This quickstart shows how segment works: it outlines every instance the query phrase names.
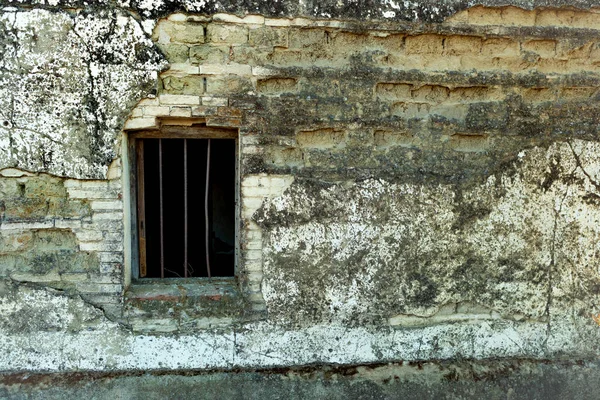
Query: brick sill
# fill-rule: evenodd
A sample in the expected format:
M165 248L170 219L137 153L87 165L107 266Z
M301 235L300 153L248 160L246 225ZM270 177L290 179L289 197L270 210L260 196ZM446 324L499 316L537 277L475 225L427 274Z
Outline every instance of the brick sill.
M201 298L217 301L225 297L239 295L239 291L235 277L229 277L223 278L195 278L139 279L133 281L126 294L126 300L137 301L150 301L154 300L171 301L181 301L188 297Z
M132 283L125 294L124 317L135 331L151 333L182 332L192 332L205 329L227 328L238 322L244 320L248 313L249 305L239 289L235 278L190 278L150 279L137 280Z

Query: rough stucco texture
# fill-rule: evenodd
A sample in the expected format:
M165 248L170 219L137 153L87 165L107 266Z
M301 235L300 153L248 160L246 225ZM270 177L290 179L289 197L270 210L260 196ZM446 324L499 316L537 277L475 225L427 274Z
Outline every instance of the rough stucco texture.
M104 178L108 166L116 154L117 138L128 111L140 98L154 90L156 71L161 64L161 58L136 20L124 13L115 11L93 13L83 12L53 12L42 10L20 11L8 9L2 12L0 19L0 96L2 103L0 114L0 165L81 178Z
M461 312L472 313L471 319L494 321L500 319L547 324L551 334L552 324L569 325L586 314L589 318L596 313L598 279L595 261L598 257L599 219L596 196L598 144L590 142L576 141L521 152L511 168L514 172L489 176L484 182L458 192L450 185L393 184L382 180L371 179L351 184L326 184L299 180L282 196L268 201L259 218L267 230L264 291L273 317L305 323L335 321L343 324L360 325L385 320L395 325L418 326L455 321Z
M600 338L598 292L600 149L599 145L600 15L594 11L475 7L457 13L440 24L328 20L174 14L160 21L143 12L143 22L118 9L66 11L61 8L2 11L4 53L0 102L0 165L79 178L111 178L107 180L87 181L2 169L0 256L13 264L0 270L4 278L0 291L0 341L10 352L0 352L0 370L59 370L198 369L460 358L527 357L597 357ZM127 237L123 222L128 194L119 178L120 130L158 129L159 121L190 120L210 126L240 129L241 250L237 276L240 286L224 296L198 291L202 301L181 301L189 293L177 287L173 296L154 285L144 298L124 293ZM142 2L158 15L168 9L161 3ZM32 259L48 254L39 269Z

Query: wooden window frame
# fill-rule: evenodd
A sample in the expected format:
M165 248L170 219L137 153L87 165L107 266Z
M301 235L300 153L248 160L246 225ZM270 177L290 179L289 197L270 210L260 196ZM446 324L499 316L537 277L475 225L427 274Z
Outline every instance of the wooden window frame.
M129 177L129 187L131 207L130 218L131 240L131 279L138 282L164 280L160 278L140 278L140 262L143 257L140 240L138 213L138 208L140 204L138 196L139 188L138 174L140 174L141 159L139 161L139 139L235 139L235 145L235 235L234 258L234 274L231 278L238 277L240 252L240 224L241 220L240 197L240 167L239 132L237 128L206 127L204 123L195 123L189 122L183 125L175 124L171 125L166 121L157 129L140 130L128 133ZM192 277L187 279L199 280L211 278ZM168 278L169 280L186 278Z

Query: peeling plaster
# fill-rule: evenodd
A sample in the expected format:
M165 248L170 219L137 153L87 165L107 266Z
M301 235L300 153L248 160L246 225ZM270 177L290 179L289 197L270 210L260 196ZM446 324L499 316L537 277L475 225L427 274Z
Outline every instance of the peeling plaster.
M0 25L5 37L1 45L6 50L0 68L0 96L4 99L0 119L0 166L18 168L80 178L104 178L110 163L117 154L120 131L128 110L138 99L154 90L156 71L164 67L159 55L137 21L125 13L117 11L92 14L83 11L69 12L53 12L37 9L26 11L5 11L0 18Z

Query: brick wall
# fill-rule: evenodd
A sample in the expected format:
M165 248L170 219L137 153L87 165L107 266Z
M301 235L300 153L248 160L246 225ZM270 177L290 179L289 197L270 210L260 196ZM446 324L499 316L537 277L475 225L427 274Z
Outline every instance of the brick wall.
M597 354L597 238L597 145L600 38L596 11L473 7L437 24L251 16L173 14L156 22L151 39L170 65L157 76L157 94L139 100L124 124L123 135L192 121L240 130L240 260L236 284L152 288L144 293L127 281L128 208L126 186L126 150L113 143L117 154L105 180L78 180L8 168L1 171L0 273L13 282L60 290L103 309L122 335L114 368L179 367L178 359L163 349L177 343L179 357L199 347L205 353L187 358L186 368L281 365L321 362L355 363L407 358L553 356L561 352L582 355ZM148 356L146 337L139 332L156 334L152 349L161 357ZM104 368L85 354L92 368ZM120 356L133 348L139 357ZM188 336L179 341L173 332Z

